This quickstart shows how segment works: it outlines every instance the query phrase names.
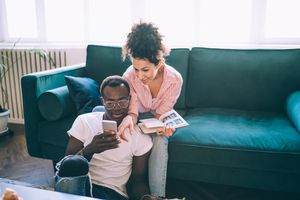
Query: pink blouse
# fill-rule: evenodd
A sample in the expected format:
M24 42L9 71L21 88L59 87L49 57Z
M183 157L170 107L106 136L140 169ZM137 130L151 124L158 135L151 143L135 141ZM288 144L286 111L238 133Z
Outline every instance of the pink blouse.
M163 81L160 89L156 97L157 98L152 98L152 96L149 87L141 82L136 76L134 71L133 66L130 66L122 76L129 82L131 89L131 102L129 108L129 113L138 115L138 112L150 112L156 115L160 115L173 109L174 106L180 94L183 82L182 75L172 67L167 65L165 65L163 77Z

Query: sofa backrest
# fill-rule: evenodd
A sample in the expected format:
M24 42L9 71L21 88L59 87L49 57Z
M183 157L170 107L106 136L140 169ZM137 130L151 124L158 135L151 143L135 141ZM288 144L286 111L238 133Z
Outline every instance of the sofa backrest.
M122 75L125 71L131 64L130 59L126 59L123 63L123 61L121 57L121 47L106 46L94 45L88 45L87 49L86 64L86 72L89 77L99 82L100 84L107 76L114 75L118 75L122 76Z
M293 91L300 90L300 49L278 49L274 50L264 49L226 49L204 48L196 47L191 49L189 60L189 65L186 103L188 108L203 107L217 107L239 109L280 112L284 112L284 106L287 96Z
M96 45L88 45L87 49L86 66L86 72L89 77L101 83L103 79L110 75L121 75L126 71L127 67L131 65L131 61L127 58L123 63L121 56L121 47L104 46ZM183 85L181 94L179 98L175 107L179 109L185 108L185 100L187 72L188 67L189 49L187 48L176 48L171 50L170 55L166 59L166 63L170 65L180 72L183 78Z

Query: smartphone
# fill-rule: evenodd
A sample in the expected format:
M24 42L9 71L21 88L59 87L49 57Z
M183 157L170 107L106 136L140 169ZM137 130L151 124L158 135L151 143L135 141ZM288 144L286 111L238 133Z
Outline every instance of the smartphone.
M103 131L115 131L116 134L117 132L117 122L115 121L107 120L103 120L102 123L103 127Z

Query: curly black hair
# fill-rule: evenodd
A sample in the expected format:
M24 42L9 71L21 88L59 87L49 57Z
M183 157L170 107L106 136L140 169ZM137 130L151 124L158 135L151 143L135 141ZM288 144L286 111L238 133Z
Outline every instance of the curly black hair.
M163 36L158 32L158 28L156 27L151 23L139 22L141 23L135 24L134 24L132 28L130 33L127 36L127 40L122 50L122 55L125 60L126 56L130 56L134 58L142 59L146 59L150 62L156 65L158 64L160 60L164 56L168 55L169 52L163 44L162 42L162 38Z

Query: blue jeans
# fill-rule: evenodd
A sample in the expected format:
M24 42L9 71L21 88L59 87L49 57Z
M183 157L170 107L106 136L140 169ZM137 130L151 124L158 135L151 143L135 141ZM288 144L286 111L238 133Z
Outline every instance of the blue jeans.
M63 158L56 166L57 170L55 178L56 183L55 184L55 191L69 193L84 196L90 196L107 200L126 200L128 199L117 192L109 188L103 186L92 184L91 186L91 181L88 172L88 161L84 157L77 155L70 155Z
M153 194L159 196L165 196L166 184L167 171L168 157L168 138L164 136L158 136L154 134L152 134L153 145L150 156L149 161L149 185L151 194Z
M168 137L164 136L157 136L156 134L152 134L151 136L153 141L153 145L150 156L149 161L148 167L149 169L149 185L151 194L153 194L157 196L165 196L166 184L167 171L168 157ZM139 113L139 119L142 119L151 118L155 116L151 113Z
M128 200L128 199L115 191L109 188L102 186L93 184L92 190L93 192L93 197L100 198L107 200Z
M68 193L84 196L91 196L91 193L90 178L88 174L89 166L88 162L84 157L77 155L70 155L65 157L55 165L57 170L55 176L55 191L63 192Z
M105 112L105 110L104 106L100 105L99 106L95 106L92 111L93 112Z

